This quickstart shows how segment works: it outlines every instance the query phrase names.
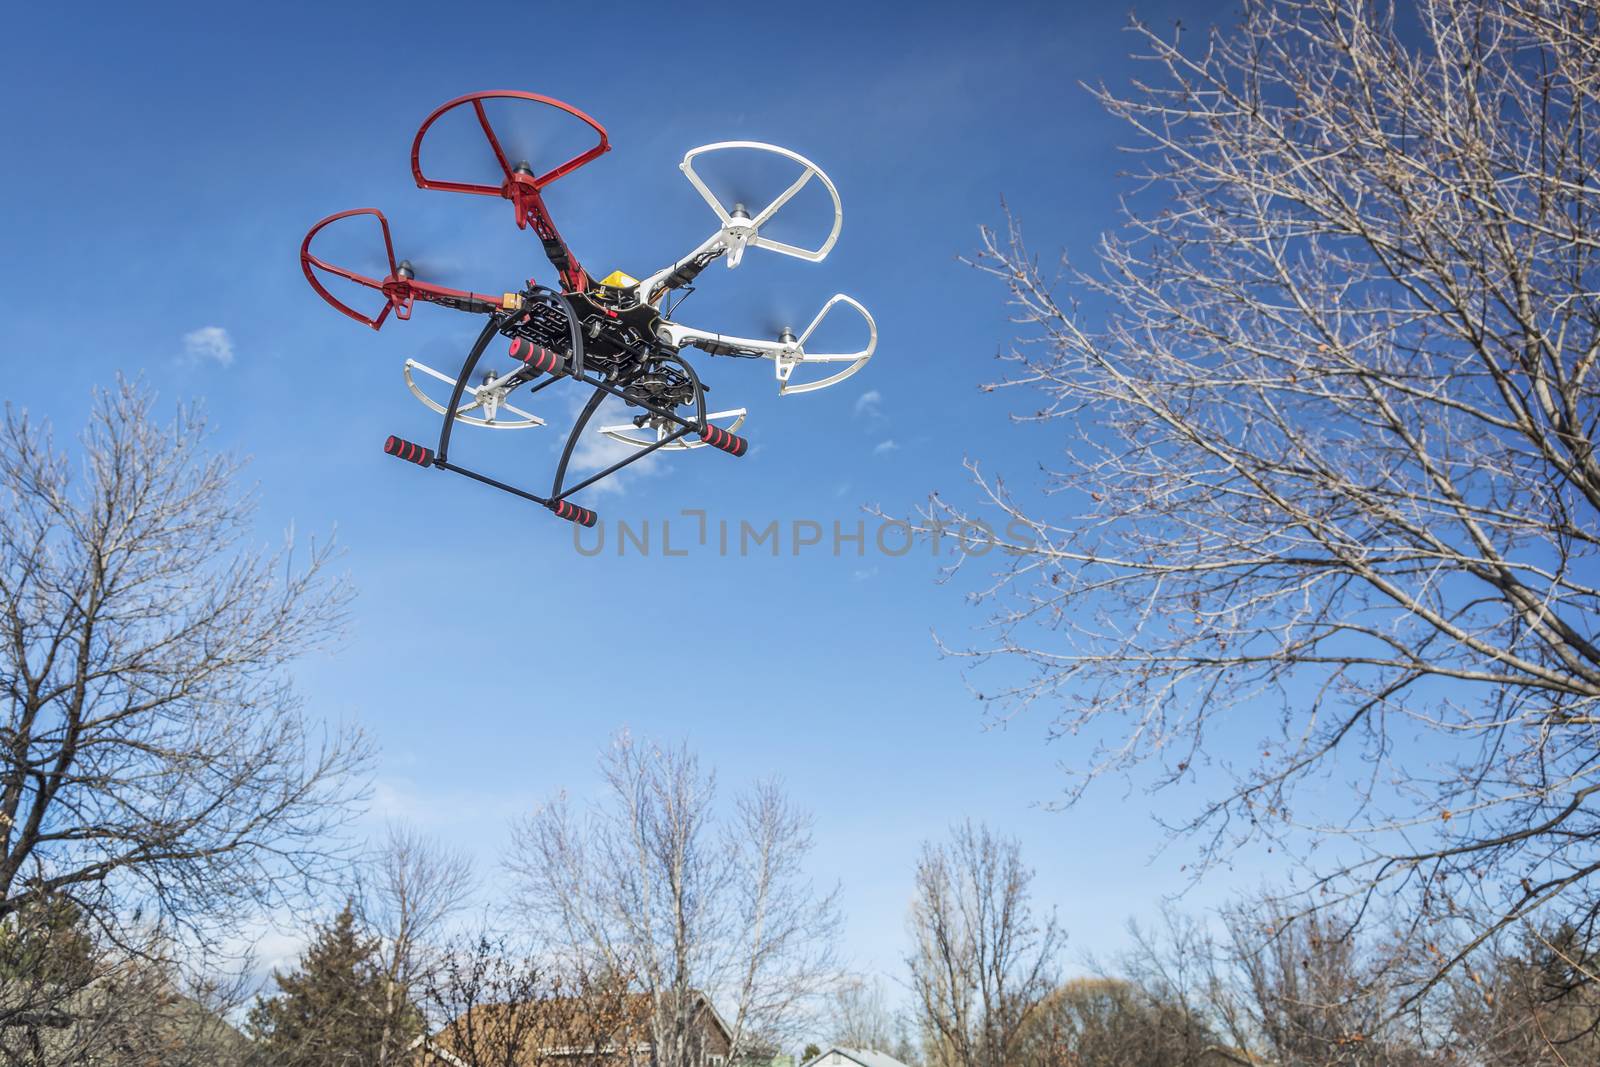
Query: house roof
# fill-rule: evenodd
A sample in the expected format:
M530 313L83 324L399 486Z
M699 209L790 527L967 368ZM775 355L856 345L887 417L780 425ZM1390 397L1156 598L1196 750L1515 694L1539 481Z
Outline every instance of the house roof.
M453 1065L461 1065L460 1053L473 1051L469 1046L480 1044L499 1047L503 1056L507 1042L520 1046L533 1061L546 1056L595 1052L614 1053L624 1048L637 1051L648 1049L653 998L647 993L631 993L618 999L605 1022L586 1017L581 1007L584 998L559 997L523 1004L499 1003L479 1004L431 1035L420 1036L411 1046ZM700 1008L705 1010L713 1025L721 1029L725 1038L732 1039L726 1024L704 993L695 992Z
M848 1060L862 1067L908 1067L904 1063L881 1051L840 1046L832 1046L807 1062L801 1067L830 1067L837 1062ZM841 1061L835 1061L829 1058L834 1055L841 1057Z

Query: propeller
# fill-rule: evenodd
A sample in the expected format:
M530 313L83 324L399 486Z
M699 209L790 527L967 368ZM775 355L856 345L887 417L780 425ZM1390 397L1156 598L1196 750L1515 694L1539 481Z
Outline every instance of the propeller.
M541 126L548 138L548 131L554 123L554 116L542 114L547 108L522 101L500 98L490 98L482 101L483 108L507 161L514 164L540 160Z
M520 100L492 99L484 102L488 118L507 161L514 170L536 175L593 144L593 134L585 126L550 108Z
M781 341L790 342L796 339L795 323L805 321L792 313L792 309L785 307L770 308L762 317L761 336Z
M706 176L707 185L734 216L748 218L771 201L773 197L794 180L793 166L788 160L768 160L762 158L763 152L734 153L735 157L720 161L714 173Z
M399 260L398 266L402 275L408 269L413 273L409 276L425 281L441 284L451 284L450 276L458 271L458 266L446 260L427 257L410 256Z
M502 378L511 373L511 370L494 367L479 370L477 385L485 385L492 381Z
M473 279L469 278L459 264L444 258L423 256L406 256L396 250L396 272L399 277L409 280L415 280L454 289L473 290ZM388 275L388 262L379 255L368 256L368 261L362 269L372 277L380 279Z
M724 162L721 172L707 177L707 185L728 209L731 217L749 219L764 208L802 174L790 160L771 157L762 152L734 153L741 158ZM792 209L777 213L787 220L793 214Z
M726 183L713 183L713 188L723 203L731 207L730 214L734 217L750 218L751 214L751 204L758 208L767 202L771 196L763 199L760 193L755 190L748 180Z
M328 266L351 271L372 279L385 280L394 268L405 278L458 290L475 290L480 279L471 277L466 268L477 264L478 256L469 243L471 236L458 227L434 220L422 226L404 225L393 227L373 209L359 209L323 219L308 237L306 252Z

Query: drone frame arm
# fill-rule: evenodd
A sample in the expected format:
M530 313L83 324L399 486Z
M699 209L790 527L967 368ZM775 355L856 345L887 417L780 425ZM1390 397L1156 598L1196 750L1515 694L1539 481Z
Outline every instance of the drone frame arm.
M641 303L655 305L667 292L690 284L704 268L728 253L729 243L720 229L687 254L641 281L635 288L636 295Z
M713 355L772 358L781 395L814 391L836 384L860 371L871 358L876 349L877 333L875 320L860 302L844 294L837 294L826 302L800 336L792 341L759 339L720 334L668 322L661 324L662 338L675 346L686 345L699 348ZM860 315L868 327L868 342L863 349L847 353L807 353L804 345L834 307L840 304L848 305ZM850 363L844 370L814 382L791 383L790 376L794 368L802 364L835 364Z

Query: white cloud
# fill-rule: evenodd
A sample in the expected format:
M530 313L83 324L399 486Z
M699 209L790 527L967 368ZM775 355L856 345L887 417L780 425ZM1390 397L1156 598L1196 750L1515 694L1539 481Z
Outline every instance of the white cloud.
M626 425L635 412L615 397L608 397L597 410L580 436L574 450L566 481L570 485L637 452L635 448L598 433L598 427L610 425ZM662 453L656 452L602 480L582 493L597 496L624 493L631 481L655 472ZM573 419L589 397L573 391L572 395ZM649 431L635 431L640 437L648 437ZM566 441L563 434L556 450Z
M875 446L873 450L874 454L880 455L899 450L900 445L893 439L886 439Z
M856 417L881 418L881 394L878 390L874 389L863 393L857 397L854 406L854 413Z
M186 333L183 338L185 355L192 362L212 361L223 367L232 366L235 356L233 340L225 328L218 326L204 326Z

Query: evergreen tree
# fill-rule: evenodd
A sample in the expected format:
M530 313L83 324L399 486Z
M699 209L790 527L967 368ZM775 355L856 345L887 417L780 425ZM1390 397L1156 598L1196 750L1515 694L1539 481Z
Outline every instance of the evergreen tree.
M84 924L81 910L68 898L52 895L42 895L0 918L0 1062L11 1063L23 1058L38 1063L47 1062L44 1050L82 1012L81 994L94 980L98 970L94 944Z
M349 903L334 920L320 930L291 974L273 973L278 995L260 1000L249 1014L249 1031L258 1044L262 1059L273 1067L353 1067L374 1061L387 1023L412 1036L420 1029L420 1016L408 996L386 996L388 982L375 961L376 942L361 932ZM389 1011L399 1017L385 1019Z
M0 984L10 985L20 981L39 982L68 989L76 989L89 981L94 975L94 947L85 925L81 909L70 899L57 896L44 896L17 909L0 920Z
M1564 924L1549 928L1525 927L1519 942L1506 946L1457 983L1458 1006L1452 1018L1455 1040L1481 1054L1484 1062L1506 1067L1557 1067L1600 1063L1600 945L1593 931Z

